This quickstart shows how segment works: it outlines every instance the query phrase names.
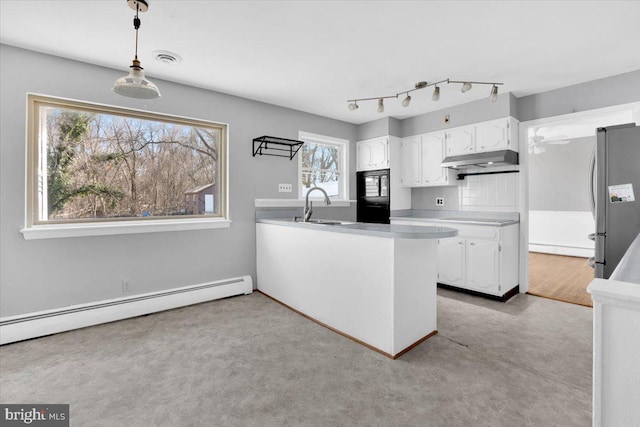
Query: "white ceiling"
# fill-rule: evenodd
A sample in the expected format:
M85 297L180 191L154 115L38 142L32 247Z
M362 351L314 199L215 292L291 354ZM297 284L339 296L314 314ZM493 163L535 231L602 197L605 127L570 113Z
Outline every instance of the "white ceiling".
M416 82L447 79L505 82L499 90L521 96L640 69L640 1L190 1L150 0L149 11L141 15L139 56L148 78L174 81L361 124L387 115L403 118L488 97L490 86L477 86L462 95L457 84L442 87L440 102L431 102L431 89L414 92L412 104L405 108L395 99L385 101L385 114L376 113L376 101L363 102L357 111L348 111L346 99L390 95L412 88ZM127 72L134 50L133 12L124 0L80 1L0 0L0 42L117 69ZM152 50L174 51L185 59L179 64L165 64L153 60Z

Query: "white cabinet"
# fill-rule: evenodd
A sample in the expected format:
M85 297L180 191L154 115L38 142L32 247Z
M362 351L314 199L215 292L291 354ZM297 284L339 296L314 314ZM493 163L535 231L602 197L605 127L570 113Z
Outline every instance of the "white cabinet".
M465 126L463 127L454 128L446 132L446 155L449 156L460 155L474 153L476 149L475 138L475 126Z
M466 242L466 270L468 277L466 283L467 287L481 292L498 295L500 290L500 277L499 273L500 263L500 242L491 240L469 239Z
M403 224L457 228L459 233L456 238L438 239L438 282L443 284L499 297L503 296L518 285L518 264L519 260L518 233L518 223L501 227L472 225L460 223L432 222L407 218L407 220L393 220L391 224Z
M438 280L456 286L464 287L465 283L465 240L460 238L439 239L437 256L438 262Z
M518 121L512 117L504 118L451 129L446 132L446 139L445 143L447 156L451 156L510 149L508 150L518 151Z
M442 186L454 184L453 176L454 172L446 168L441 168L441 163L444 157L445 141L445 132L434 132L431 133L409 137L402 139L401 144L402 185L410 187Z
M517 139L517 121L512 117L500 119L482 123L475 125L476 152L484 152L511 149L509 150L519 151L516 143Z
M401 141L400 151L401 159L401 184L404 186L418 186L421 181L421 136L412 136L414 137L403 138Z
M360 171L383 169L389 168L389 138L385 136L385 137L376 138L357 142L357 170Z

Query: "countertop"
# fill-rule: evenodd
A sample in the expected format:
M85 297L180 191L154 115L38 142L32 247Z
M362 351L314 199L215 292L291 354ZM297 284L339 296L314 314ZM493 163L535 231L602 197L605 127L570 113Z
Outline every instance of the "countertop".
M516 212L489 212L467 211L444 211L416 210L403 210L399 211L392 211L390 220L406 220L418 222L436 222L446 224L465 224L487 226L501 227L519 223L519 214Z
M381 224L350 222L338 225L333 225L313 223L296 222L290 219L257 219L256 223L270 224L291 227L304 228L339 233L365 235L377 237L390 238L417 239L436 239L454 237L458 235L458 230L453 228L443 227L416 226L406 225Z
M610 277L610 280L640 284L640 235L639 233L628 249L618 265Z

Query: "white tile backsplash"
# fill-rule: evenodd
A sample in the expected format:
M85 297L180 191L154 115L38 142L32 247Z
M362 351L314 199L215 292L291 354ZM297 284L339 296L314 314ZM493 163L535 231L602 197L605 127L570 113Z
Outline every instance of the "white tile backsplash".
M459 210L465 210L484 211L513 212L518 211L519 196L518 192L519 184L519 174L515 173L508 173L504 174L482 175L467 176L463 183L459 183L458 192Z

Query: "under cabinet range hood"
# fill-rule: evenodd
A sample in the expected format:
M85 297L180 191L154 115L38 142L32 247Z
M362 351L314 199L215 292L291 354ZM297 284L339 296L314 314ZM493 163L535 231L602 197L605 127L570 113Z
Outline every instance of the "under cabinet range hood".
M499 150L501 151L486 152L452 156L448 156L443 159L441 166L444 167L458 169L472 167L488 167L497 166L518 165L518 153L511 150Z

